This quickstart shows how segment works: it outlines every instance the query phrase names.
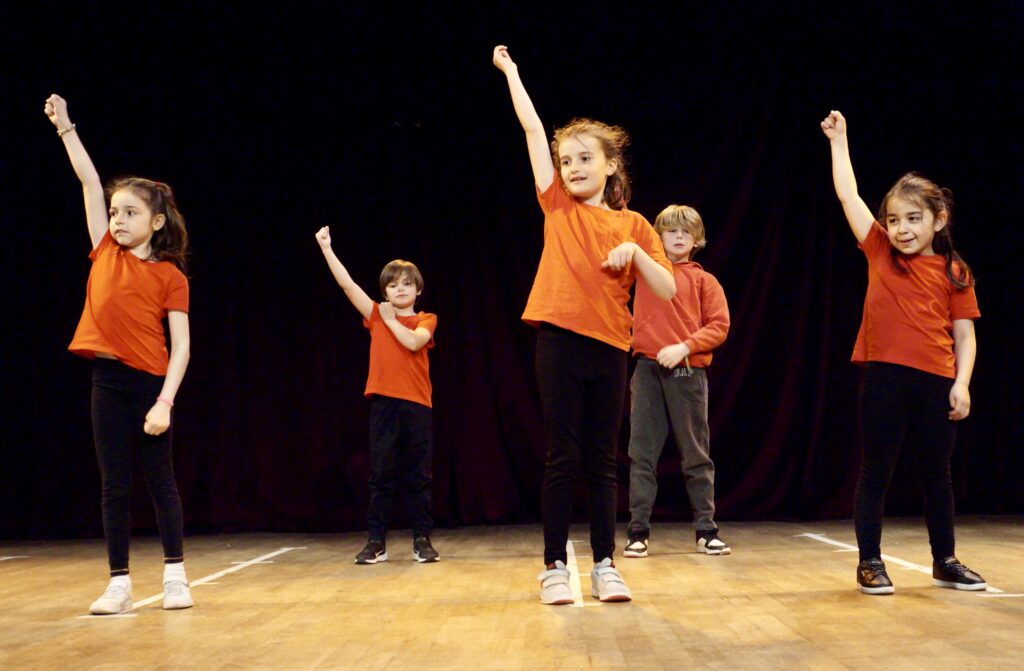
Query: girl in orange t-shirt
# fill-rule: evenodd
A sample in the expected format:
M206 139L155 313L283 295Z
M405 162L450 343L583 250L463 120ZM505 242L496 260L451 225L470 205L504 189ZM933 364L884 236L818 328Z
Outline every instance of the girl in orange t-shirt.
M830 142L834 185L850 226L868 260L868 288L853 361L866 365L860 399L860 418L864 445L854 513L860 560L857 572L858 587L864 594L890 594L895 591L881 558L880 543L885 495L905 436L912 433L918 452L917 464L925 496L925 513L933 561L933 583L938 586L964 590L985 590L987 583L955 558L954 505L949 463L956 436L956 422L967 417L970 410L969 385L977 352L973 321L979 315L971 271L956 252L951 234L952 193L914 172L900 178L883 200L876 220L858 193L848 147L846 119L834 110L820 124Z
M57 130L83 188L87 224L93 246L85 307L69 351L94 360L91 404L94 440L102 482L102 512L111 578L106 591L89 607L92 614L115 614L133 608L129 564L131 462L133 449L138 451L156 513L164 554L164 609L184 609L193 605L183 561L183 520L181 503L174 478L171 439L171 409L189 360L188 283L183 273L188 237L172 191L167 185L138 177L117 179L104 191L100 178L68 116L66 100L52 94L45 102L44 111ZM171 351L167 351L162 324L165 317L170 331Z
M622 154L628 138L621 128L579 118L557 131L551 144L505 46L496 46L492 62L506 76L516 114L524 130L540 206L545 215L543 252L523 320L540 327L536 347L536 369L548 443L542 501L546 570L540 574L542 604L573 604L566 561L574 481L583 472L589 485L589 514L593 557L592 594L603 601L629 601L632 596L613 563L616 504L616 449L624 399L632 317L628 309L629 291L639 273L658 296L667 300L675 294L675 282L660 240L646 219L626 208L630 193Z

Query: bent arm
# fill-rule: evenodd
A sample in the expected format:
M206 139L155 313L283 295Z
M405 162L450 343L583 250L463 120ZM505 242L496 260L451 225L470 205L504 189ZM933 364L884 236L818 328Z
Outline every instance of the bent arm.
M412 352L417 352L429 343L432 337L430 331L424 327L418 327L415 329L410 329L402 324L396 319L384 320L385 325L389 328L403 346Z
M712 351L724 342L728 334L730 326L730 316L724 292L718 283L705 282L701 288L702 296L701 300L702 326L685 341L691 354Z
M672 272L655 261L641 246L637 245L632 258L632 262L637 272L647 283L654 294L664 300L671 300L676 292L676 285Z

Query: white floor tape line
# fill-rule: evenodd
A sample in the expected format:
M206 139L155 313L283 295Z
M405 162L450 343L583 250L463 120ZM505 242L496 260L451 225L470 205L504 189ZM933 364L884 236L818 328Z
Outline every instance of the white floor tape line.
M308 548L304 547L285 547L250 560L242 562L233 562L233 566L229 568L190 582L191 587L212 583L219 578L257 564L272 563L267 560L294 550L303 550ZM163 592L136 602L133 606L133 611L163 599ZM79 616L79 619L108 619L114 617L121 617L134 615L132 612L118 615L89 615Z
M570 572L570 587L573 594L574 600L572 607L584 607L584 603L577 560L574 548L574 541L570 540L566 544L567 556L567 567Z
M933 568L903 560L883 553L880 557L888 564L893 564L931 576ZM857 551L858 547L832 539L824 535L811 533L794 535L799 538L803 537L840 548L844 551ZM1007 594L1002 590L989 585L985 592L975 592L975 596L990 597L1022 597L1024 594Z

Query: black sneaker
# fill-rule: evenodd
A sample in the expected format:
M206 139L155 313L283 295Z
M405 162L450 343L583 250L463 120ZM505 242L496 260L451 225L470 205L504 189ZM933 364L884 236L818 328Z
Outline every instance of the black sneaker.
M879 557L860 561L857 570L857 580L860 591L865 594L877 595L894 594L894 587L887 574L884 562Z
M642 558L648 556L648 545L649 531L642 529L627 529L628 541L623 553L624 557L633 558Z
M425 535L421 535L414 538L413 549L413 557L417 562L424 563L430 563L439 561L440 557L437 551L433 548L429 537Z
M696 543L698 552L713 555L722 555L731 554L731 549L726 542L718 536L718 529L702 531L696 531Z
M951 556L933 563L933 583L937 586L961 590L978 591L987 589L987 584L981 576L964 565L963 565L955 556Z
M388 557L384 540L370 538L365 546L355 557L355 564L374 564L387 561Z

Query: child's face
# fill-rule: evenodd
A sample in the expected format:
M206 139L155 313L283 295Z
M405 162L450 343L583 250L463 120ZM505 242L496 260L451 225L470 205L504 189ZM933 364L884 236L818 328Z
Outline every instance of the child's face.
M587 133L568 137L558 146L558 156L560 175L570 194L576 198L592 205L601 205L607 178L617 170L617 161L608 161L598 139Z
M147 203L130 189L120 189L112 194L109 212L109 230L112 238L120 245L131 250L140 250L148 252L149 243L155 231L163 227L166 218L162 214L154 216Z
M929 209L920 203L893 195L887 204L887 211L885 225L891 244L900 252L907 255L919 254L924 255L934 255L933 242L935 234L945 226L948 218L947 212L940 212L938 217Z
M666 252L667 257L674 263L689 260L694 248L695 242L693 235L679 227L664 230L661 234L661 239Z
M417 289L415 282L409 277L405 275L401 275L390 282L385 286L385 293L388 301L398 310L408 309L414 306L416 298L420 295L421 291Z

